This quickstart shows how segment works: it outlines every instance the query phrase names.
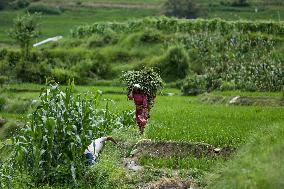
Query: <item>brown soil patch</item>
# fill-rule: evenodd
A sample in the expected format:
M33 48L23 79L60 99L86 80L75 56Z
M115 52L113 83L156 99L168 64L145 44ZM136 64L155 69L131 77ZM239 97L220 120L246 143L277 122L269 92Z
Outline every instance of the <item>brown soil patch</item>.
M170 178L162 177L157 181L149 183L142 187L139 188L142 189L185 189L189 188L194 185L195 185L192 181L188 180L183 180L179 178Z
M210 158L219 157L226 158L230 156L231 153L235 151L235 148L226 147L222 148L217 148L212 145L207 144L203 143L191 143L185 142L163 141L153 142L150 140L142 140L137 143L135 147L132 155L139 158L145 155L152 157L181 157L181 158L189 156L193 156L198 158L205 157L212 157Z

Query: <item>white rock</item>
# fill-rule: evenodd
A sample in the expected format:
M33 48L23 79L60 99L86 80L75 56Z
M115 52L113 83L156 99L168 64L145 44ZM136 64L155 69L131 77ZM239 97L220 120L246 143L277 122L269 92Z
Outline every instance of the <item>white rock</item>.
M239 100L240 96L237 96L235 97L229 101L229 104L234 104Z
M221 150L221 148L216 148L215 147L214 152L219 153Z

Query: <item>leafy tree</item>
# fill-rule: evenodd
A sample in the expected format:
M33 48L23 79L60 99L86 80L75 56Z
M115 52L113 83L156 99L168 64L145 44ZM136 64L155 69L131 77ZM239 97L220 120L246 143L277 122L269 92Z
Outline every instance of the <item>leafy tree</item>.
M38 37L40 32L39 31L38 19L38 15L34 14L34 15L28 13L24 15L17 17L14 21L14 25L12 29L11 29L9 33L10 37L16 40L19 45L20 45L23 57L24 60L28 60L30 54L30 50L32 45L33 40Z
M168 16L173 16L181 18L196 18L200 15L201 11L200 7L197 4L195 0L167 0L165 3L164 8L165 6L165 15Z

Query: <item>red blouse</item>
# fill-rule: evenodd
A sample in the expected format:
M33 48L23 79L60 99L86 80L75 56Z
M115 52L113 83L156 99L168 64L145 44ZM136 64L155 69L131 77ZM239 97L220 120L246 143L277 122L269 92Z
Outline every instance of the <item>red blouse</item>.
M147 95L143 94L144 93L139 94L136 93L134 94L132 96L130 95L127 97L131 100L135 99L134 100L135 104L137 106L142 106L143 108L147 108L148 106Z

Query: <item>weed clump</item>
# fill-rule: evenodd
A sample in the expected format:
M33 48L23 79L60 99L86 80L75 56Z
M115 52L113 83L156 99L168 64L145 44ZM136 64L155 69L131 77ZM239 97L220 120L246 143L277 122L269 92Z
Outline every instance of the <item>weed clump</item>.
M38 13L50 15L60 15L62 13L62 9L58 8L59 7L54 7L48 6L41 4L35 4L37 5L32 5L27 8L27 12L28 11L31 13Z

